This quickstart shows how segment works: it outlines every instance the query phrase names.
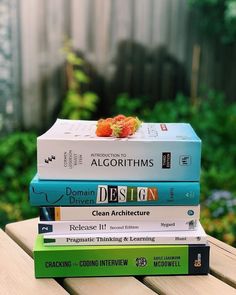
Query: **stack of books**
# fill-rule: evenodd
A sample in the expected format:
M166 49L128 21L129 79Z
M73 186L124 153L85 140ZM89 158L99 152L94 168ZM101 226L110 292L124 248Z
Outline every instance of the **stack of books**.
M30 185L30 199L31 205L40 207L40 220L38 226L38 235L34 249L35 277L113 276L124 275L152 275L207 274L209 269L209 248L206 235L199 221L200 209L199 201L200 191L200 182L201 142L190 125L182 123L143 123L137 132L129 138L96 137L96 121L62 120L58 119L51 129L37 139L38 170Z

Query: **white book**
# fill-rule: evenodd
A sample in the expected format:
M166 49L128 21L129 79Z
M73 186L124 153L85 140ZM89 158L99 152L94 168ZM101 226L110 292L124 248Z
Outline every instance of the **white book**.
M161 181L199 181L200 175L201 141L189 124L181 123L143 123L137 132L128 138L98 137L95 132L97 121L65 120L58 119L54 125L44 134L37 138L37 161L38 175L39 179L98 180Z
M59 235L50 234L44 235L44 243L46 246L61 245L79 245L83 246L102 245L146 245L169 244L207 244L207 236L205 232L200 223L199 222L197 230L193 231L182 231L174 232L176 231L164 232L147 232L117 233L81 234Z
M38 234L74 234L101 233L136 232L140 232L147 231L145 232L160 231L172 231L195 230L197 225L197 219L191 220L161 221L123 221L66 221L40 221L38 224Z
M40 207L40 221L59 221L57 220L65 221L73 221L77 220L82 221L158 221L167 221L171 220L175 221L180 220L186 220L199 219L200 215L200 205L196 206L127 206L105 207Z

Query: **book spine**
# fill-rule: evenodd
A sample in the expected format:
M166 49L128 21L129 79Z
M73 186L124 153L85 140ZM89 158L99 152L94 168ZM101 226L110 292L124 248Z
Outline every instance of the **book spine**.
M135 206L129 206L123 207L119 206L115 207L40 207L40 220L43 221L73 221L77 220L82 221L138 221L161 221L174 220L172 221L181 220L186 220L199 219L200 215L200 205L196 206L145 206L141 207Z
M93 234L102 233L109 233L128 232L159 231L170 231L195 230L197 227L197 222L196 218L191 220L167 221L160 221L150 222L146 221L140 222L136 221L99 221L101 222L93 221L48 221L44 222L39 220L38 227L38 233L63 234L68 234L95 233Z
M34 253L35 269L35 275L37 278L50 277L73 277L110 276L143 275L194 275L207 274L209 270L209 247L201 245L170 245L146 246L86 246L77 247L79 246L63 247L65 246L45 247L39 250L35 249Z
M78 181L38 181L33 180L30 185L30 202L32 206L117 206L122 205L122 206L169 205L199 205L200 187L199 182L118 182Z
M86 140L75 141L71 140L59 140L41 139L39 138L37 142L37 162L38 174L40 179L50 179L93 180L97 180L98 176L100 180L121 180L148 181L199 181L200 175L201 141L147 141L118 140L98 141L98 142Z
M166 234L166 232L143 232L141 233L121 233L99 234L89 234L67 235L52 235L46 234L43 239L44 245L48 246L63 245L61 246L73 245L88 246L115 245L150 245L173 244L206 244L207 240L206 234L201 235L197 235L192 231L190 236L189 232L180 232L175 234L171 233Z

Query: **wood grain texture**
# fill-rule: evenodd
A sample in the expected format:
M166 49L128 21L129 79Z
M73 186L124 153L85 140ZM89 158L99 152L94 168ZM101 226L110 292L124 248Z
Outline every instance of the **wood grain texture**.
M208 235L208 240L210 243L210 245L214 245L218 247L219 248L223 249L223 250L228 252L236 256L236 248L233 247L213 237Z
M47 129L58 114L61 103L65 95L64 57L58 51L63 45L64 36L71 38L75 49L82 51L84 57L96 71L97 75L91 76L93 84L92 90L100 94L103 105L109 103L106 112L109 113L109 108L120 93L128 92L131 97L150 97L153 103L160 100L173 99L177 93L188 93L192 73L191 68L193 49L197 43L201 49L201 57L198 88L195 92L199 95L199 89L203 83L207 88L225 92L226 96L233 101L235 96L235 82L236 68L234 64L236 59L236 45L226 46L201 37L196 29L196 24L199 20L194 18L187 0L70 0L21 0L19 4L19 37L21 41L21 47L19 61L22 65L20 78L22 82L22 102L20 102L22 110L23 125L27 129L34 127ZM132 44L130 54L126 55L120 48L124 42ZM144 52L140 59L137 52L141 47ZM159 50L165 50L165 55L158 55Z
M230 286L211 275L206 276L173 276L151 277L145 277L143 282L148 285L152 289L160 294L177 295L206 295L212 295L221 294L234 295L236 294L236 290Z
M63 294L68 294L55 280L51 279L47 279L39 280L34 278L34 265L33 261L29 255L10 238L7 234L0 230L0 259L1 263L0 272L0 294L8 295L19 295L32 294L36 295Z
M64 62L64 58L60 52L63 45L63 41L67 33L67 26L64 5L65 7L65 0L44 0L40 1L34 0L22 0L20 3L20 18L21 58L22 70L21 74L22 90L22 98L23 126L27 129L34 127L48 127L52 122L53 113L61 98L63 92L62 73L62 67Z
M211 269L211 273L216 277L230 285L236 288L236 255L233 253L226 250L221 247L216 246L216 245L211 243L210 245L211 249L210 253ZM231 247L233 251L234 250L236 249Z
M143 282L159 294L178 295L189 295L216 294L223 293L228 295L236 293L235 287L236 261L235 248L228 245L209 236L211 258L210 259L210 268L213 275L203 276L149 276L144 278ZM64 286L71 294L111 294L111 289L112 290L119 293L112 293L113 295L123 294L128 294L131 287L136 292L132 294L151 294L149 289L133 277L112 277L110 278L68 278L64 280ZM35 237L37 233L37 225L38 219L36 218L6 225L6 231L28 254L32 255L32 251ZM129 289L125 287L129 285ZM116 287L119 285L120 289Z
M37 228L38 218L33 218L35 219L30 219L23 221L11 223L6 225L5 230L6 233L30 256L33 257L33 249L35 240L37 233Z
M133 277L102 277L98 278L68 278L64 280L64 285L68 292L74 294L78 294L89 295L93 294L100 295L133 295L131 294L140 295L152 295L157 294L149 288L139 281Z
M88 295L92 294L113 295L129 295L131 290L137 295L148 295L155 294L154 292L133 277L110 277L108 278L105 277L101 278L69 278L64 280L64 287L72 294L81 294ZM8 235L23 249L32 257L34 243L37 233L37 226L38 218L12 223L7 225L5 230Z

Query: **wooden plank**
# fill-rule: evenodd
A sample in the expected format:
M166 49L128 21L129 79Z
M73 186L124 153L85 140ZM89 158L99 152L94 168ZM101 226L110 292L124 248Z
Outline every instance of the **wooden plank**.
M152 0L138 0L140 1L135 1L134 12L134 29L135 27L134 33L134 37L135 41L144 45L150 44L151 40L151 26L152 20L151 18L152 14L150 10L152 7Z
M0 229L0 259L1 263L0 274L0 294L9 295L15 294L19 295L30 294L38 295L45 294L68 294L55 280L51 279L47 279L39 280L34 278L34 264L32 259L6 234Z
M114 11L113 28L114 28L112 33L113 35L113 42L111 42L115 45L120 41L124 40L128 40L132 39L132 10L133 6L132 3L134 3L130 0L123 0L115 1L113 0L114 4Z
M32 128L37 126L40 121L40 107L41 103L40 82L40 69L39 71L41 57L38 53L39 42L38 38L39 24L39 15L41 7L40 2L36 0L25 0L20 2L20 21L21 43L22 77L21 75L22 85L22 98L23 124L26 129Z
M208 235L208 239L210 244L210 271L212 275L204 276L192 276L187 279L188 283L187 285L183 283L183 280L186 280L187 276L175 277L145 277L144 282L155 291L157 291L161 294L164 293L170 295L185 294L197 295L198 294L217 294L223 292L228 295L229 294L236 294L236 276L235 278L236 270L236 254L235 256L236 249ZM229 287L230 284L233 288ZM168 289L165 287L168 286Z
M88 295L92 294L113 295L129 295L131 291L132 294L141 295L152 295L156 294L142 283L133 277L105 277L103 278L68 278L64 280L64 286L69 292L73 294ZM18 244L31 256L33 251L34 241L37 234L37 226L38 218L13 223L6 225L6 233Z
M149 276L144 278L144 283L152 289L160 294L177 295L200 295L205 294L210 295L221 294L234 295L236 294L236 290L230 286L211 275L206 276L171 276L151 277Z
M187 19L189 11L188 12L189 5L187 1L185 0L180 0L179 2L178 0L177 20L175 24L176 26L176 36L175 40L176 44L176 52L173 52L173 55L177 57L178 61L184 63L186 59L186 43L188 42L187 27Z
M208 235L208 240L210 243L210 245L214 245L232 254L236 256L236 248L233 247L213 237Z
M71 5L71 39L72 37L73 46L78 49L78 48L84 51L88 50L87 36L89 23L89 22L93 21L88 17L91 15L88 10L89 6L89 1L87 0L72 0Z
M33 257L33 252L34 243L37 233L37 228L38 218L33 218L35 219L30 219L23 221L11 223L6 225L5 230L6 233L30 256Z
M218 247L217 245L210 243L211 250L210 253L211 269L211 273L216 277L230 285L236 288L236 257L235 253L232 253L228 251L221 247ZM235 252L235 248L233 248L233 252Z
M179 294L183 295L214 294L218 294L218 292L225 292L225 294L236 294L236 290L228 285L235 286L235 278L236 268L235 249L228 245L211 237L209 237L211 248L210 268L213 275L203 276L169 276L145 277L143 282L160 294L176 295ZM32 256L32 251L35 237L37 233L37 224L38 218L14 223L6 225L6 232L28 253ZM105 295L107 291L106 285L103 281L107 279L110 286L116 290L117 282L117 278L104 278L100 281L101 278L69 278L64 280L64 283L69 292L77 292L80 294L91 294L98 290ZM142 284L137 281L132 277L129 277L128 282L126 277L120 278L120 286L130 283L135 289L143 288ZM122 292L126 292L125 288ZM119 293L123 295L127 293ZM219 279L215 278L214 276L218 277ZM225 281L226 283L222 282L221 280Z
M64 286L70 293L75 294L92 295L90 294L103 295L128 295L132 294L139 295L152 295L157 294L150 289L142 283L133 277L101 277L99 278L68 278L64 280Z
M154 0L153 5L152 29L152 46L158 47L161 46L168 44L168 39L167 41L168 36L168 32L170 24L168 17L167 19L167 14L169 10L169 0L168 1L164 0Z
M54 120L53 116L55 111L59 104L63 94L62 90L63 86L61 82L62 68L64 61L64 57L59 53L63 45L63 41L68 29L67 17L63 8L65 7L65 0L50 0L34 1L24 0L20 2L20 23L21 41L22 79L22 103L24 127L28 129L33 127L46 129Z
M92 61L97 64L96 65L96 66L99 72L104 74L106 71L106 67L108 62L110 58L110 51L109 44L110 46L109 37L109 24L110 24L112 20L110 19L111 13L111 1L109 0L97 0L93 2L93 5L95 10L94 31L94 56L95 60Z
M45 77L45 96L46 104L44 108L46 112L45 117L45 122L46 128L54 123L55 119L55 111L58 107L63 99L65 94L65 90L62 81L63 73L65 76L64 69L64 57L61 52L66 34L66 30L67 26L64 8L65 4L65 0L51 0L46 2L45 8L46 22L45 32L46 38L46 49L44 62L43 67L43 77Z

